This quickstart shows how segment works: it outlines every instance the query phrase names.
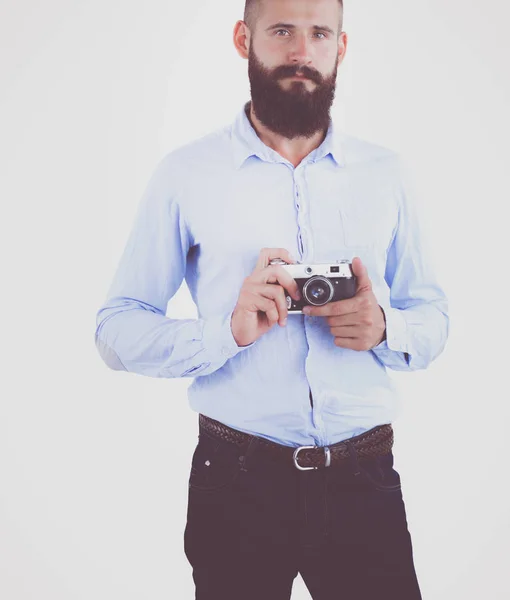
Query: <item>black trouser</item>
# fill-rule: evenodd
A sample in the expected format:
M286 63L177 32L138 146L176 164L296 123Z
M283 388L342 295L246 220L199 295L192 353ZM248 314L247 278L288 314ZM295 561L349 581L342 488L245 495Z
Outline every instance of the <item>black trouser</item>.
M292 464L279 461L257 448L257 437L253 436L243 448L216 438L201 430L191 464L187 521L184 537L184 550L192 567L197 600L285 600L290 598L293 581L299 571L313 600L422 600L413 562L412 547L398 473L393 467L393 454L360 459L356 455L325 468L301 471Z

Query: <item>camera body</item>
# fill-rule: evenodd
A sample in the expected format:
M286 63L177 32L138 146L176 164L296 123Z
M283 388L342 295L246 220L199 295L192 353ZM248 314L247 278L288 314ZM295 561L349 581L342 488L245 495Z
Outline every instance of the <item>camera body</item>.
M322 306L330 302L337 301L353 297L356 293L357 281L351 266L351 260L341 260L334 263L304 264L289 264L278 258L271 260L269 264L279 264L290 274L297 283L302 298L298 301L294 300L284 289L289 313L302 313L303 306Z

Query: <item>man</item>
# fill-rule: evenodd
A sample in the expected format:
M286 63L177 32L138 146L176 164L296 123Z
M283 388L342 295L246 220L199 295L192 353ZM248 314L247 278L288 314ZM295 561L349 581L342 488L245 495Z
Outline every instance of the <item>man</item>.
M157 167L142 198L129 239L105 302L97 314L96 346L109 368L155 377L195 377L188 391L191 408L199 414L199 438L191 464L185 551L193 570L197 599L249 599L282 600L290 598L293 580L299 571L314 600L420 599L399 475L393 467L393 421L398 414L398 398L387 369L409 371L426 368L443 350L448 334L447 301L432 272L400 160L393 151L338 132L330 118L338 67L346 54L347 36L342 30L343 5L337 0L250 0L246 5L244 20L235 24L234 44L241 57L247 59L252 97L231 125L167 154ZM355 297L312 308L308 314L288 314L284 289L298 300L298 286L282 265L269 265L271 259L312 264L351 260L357 284ZM198 310L198 319L170 319L164 313L184 277Z

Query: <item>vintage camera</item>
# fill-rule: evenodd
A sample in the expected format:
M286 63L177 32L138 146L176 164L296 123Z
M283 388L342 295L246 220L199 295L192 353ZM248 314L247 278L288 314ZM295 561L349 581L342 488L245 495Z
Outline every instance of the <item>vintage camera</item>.
M333 301L337 301L353 297L356 292L357 282L349 260L341 260L335 263L309 264L289 264L279 258L271 259L270 264L276 264L281 265L295 279L302 297L299 301L294 300L285 289L288 312L297 313L302 313L302 308L307 305L316 306L321 306Z

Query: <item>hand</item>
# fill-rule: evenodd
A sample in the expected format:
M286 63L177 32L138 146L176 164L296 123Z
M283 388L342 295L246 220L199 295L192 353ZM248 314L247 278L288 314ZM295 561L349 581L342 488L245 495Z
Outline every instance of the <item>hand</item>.
M386 324L384 312L378 303L372 289L372 285L365 267L359 257L355 257L352 262L352 267L354 274L357 278L357 288L355 296L351 298L329 303L320 307L305 307L302 312L314 316L326 316L336 346L361 351L369 350L382 342L386 337Z
M299 300L301 296L297 284L292 276L280 265L269 265L269 261L274 258L280 258L288 263L296 263L287 250L280 248L265 248L261 250L257 264L252 274L245 279L235 308L232 314L231 323L232 334L238 346L246 346L252 343L273 327L274 323L279 322L280 326L285 326L288 314L284 288L295 300Z

